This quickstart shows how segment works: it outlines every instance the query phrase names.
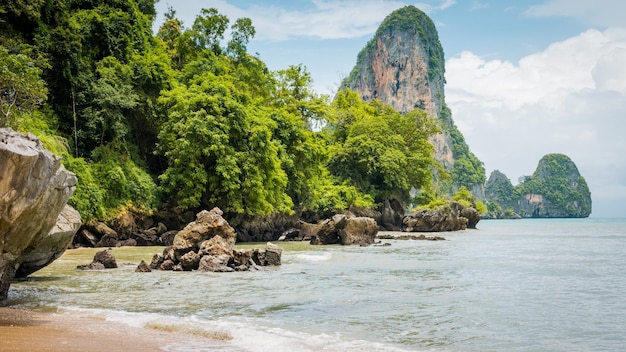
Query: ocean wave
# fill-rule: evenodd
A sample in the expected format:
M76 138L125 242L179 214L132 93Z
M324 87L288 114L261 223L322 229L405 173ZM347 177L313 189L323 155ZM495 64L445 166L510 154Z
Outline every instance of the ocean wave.
M325 253L315 254L297 254L293 257L301 261L310 262L319 262L328 261L333 257L332 253L326 252Z

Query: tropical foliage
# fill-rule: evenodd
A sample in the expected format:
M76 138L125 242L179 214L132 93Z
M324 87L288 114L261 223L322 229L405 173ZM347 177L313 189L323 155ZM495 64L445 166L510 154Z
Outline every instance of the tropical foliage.
M311 76L302 64L271 72L262 60L247 53L247 45L256 32L249 18L231 20L214 9L203 9L191 26L187 28L170 8L155 36L151 31L155 13L153 0L104 1L10 0L0 5L0 124L37 134L49 149L61 156L66 167L77 174L80 183L70 203L78 209L85 220L115 216L119 208L132 207L150 211L164 203L184 209L217 206L231 213L264 214L300 211L338 211L354 206L372 209L389 197L408 202L416 191L425 199L432 199L431 180L439 167L427 138L437 131L436 125L421 109L402 115L380 102L364 103L355 92L341 91L331 104L329 97L316 94L311 88Z

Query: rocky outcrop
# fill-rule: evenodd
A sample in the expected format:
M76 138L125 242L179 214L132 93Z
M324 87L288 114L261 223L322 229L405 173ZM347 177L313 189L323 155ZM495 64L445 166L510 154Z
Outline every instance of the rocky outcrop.
M450 110L446 105L444 92L445 76L445 63L444 54L434 23L425 13L413 6L406 6L395 11L386 17L377 30L374 36L361 51L358 55L356 65L342 83L342 88L347 88L358 92L364 101L371 101L377 99L391 106L396 110L403 113L419 108L439 121L441 126L441 133L431 137L430 141L435 148L435 156L453 175L474 174L470 179L452 179L458 186L463 185L473 190L476 186L474 194L482 198L485 173L481 162L470 152L462 134L454 124ZM455 162L463 159L458 171L454 169Z
M491 175L486 187L486 199L491 209L489 214L491 218L578 218L590 216L592 203L590 191L584 178L580 173L574 162L568 156L561 154L548 154L541 159L533 175L520 178L520 183L514 188L507 177L496 170Z
M298 214L289 215L282 213L276 213L268 215L251 215L238 213L240 214L228 214L224 215L228 222L235 230L238 242L262 242L275 241L286 231L292 228L297 227L300 219Z
M440 118L444 103L444 74L445 70L444 53L440 43L435 25L427 15L413 6L407 6L391 13L380 25L375 35L362 50L357 57L357 64L341 86L357 91L365 101L380 100L400 112L408 112L416 108L424 109L431 117ZM448 133L435 136L431 141L435 146L437 159L441 161L447 166L453 166L452 142Z
M187 224L195 219L194 214L189 212L182 213L175 209L167 209L150 214L137 210L128 210L121 212L119 216L106 222L96 221L86 224L80 228L72 243L72 248L87 247L109 247L132 246L165 246L172 245L174 235Z
M311 239L310 243L314 245L341 244L344 245L370 245L374 243L378 229L378 225L374 219L366 217L355 217L350 215L338 214L329 219L325 220L319 224L306 224L301 229L307 232Z
M222 217L223 213L219 208L214 208L210 211L204 210L198 213L195 221L190 223L174 237L172 246L166 247L162 254L155 254L148 269L183 271L190 271L194 270L216 272L246 271L259 266L273 266L281 264L282 248L267 242L266 249L234 249L237 235L228 222ZM137 271L147 271L143 266L139 266Z
M77 266L77 269L82 270L94 270L113 269L118 267L117 262L113 254L112 250L111 248L96 252L92 261L90 264Z
M403 219L404 227L403 231L410 232L436 232L464 230L469 227L471 220L474 229L480 218L480 214L473 208L464 206L456 202L450 202L449 204L435 209L421 209L408 215Z
M40 141L32 135L24 135L9 129L0 129L0 304L5 303L10 283L19 271L24 274L60 256L70 242L63 245L59 241L66 239L65 235L57 235L65 231L51 232L75 188L77 177L62 166L61 159L44 149ZM24 262L26 266L22 271L18 270ZM50 245L56 248L43 248ZM69 232L74 226L70 225Z
M76 233L81 225L81 220L80 215L75 209L68 205L66 205L61 213L58 217L57 222L51 230L33 250L25 256L16 273L16 278L25 277L35 272L48 265L61 256L68 247Z

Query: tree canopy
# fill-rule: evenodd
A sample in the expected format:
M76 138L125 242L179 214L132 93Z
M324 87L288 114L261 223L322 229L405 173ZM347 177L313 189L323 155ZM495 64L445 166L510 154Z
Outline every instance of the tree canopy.
M71 202L87 220L113 216L120 208L135 207L149 211L164 203L182 210L218 206L230 213L257 214L342 211L352 206L374 208L390 197L408 203L412 194L430 191L433 174L440 167L433 157L433 148L427 138L437 131L436 123L420 109L402 115L380 101L366 103L353 91L340 91L334 99L313 92L311 75L302 63L272 72L257 55L249 55L246 47L256 33L250 18L230 19L213 8L203 9L188 28L170 8L155 36L152 32L155 2L148 0L72 2L40 0L0 4L0 126L8 125L37 134L51 150L62 156L65 166L79 176L79 184Z

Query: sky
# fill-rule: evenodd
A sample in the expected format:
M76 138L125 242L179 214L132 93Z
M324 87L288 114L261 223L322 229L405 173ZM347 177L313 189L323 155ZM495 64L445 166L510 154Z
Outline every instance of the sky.
M463 134L471 150L484 163L488 176L494 169L503 172L516 184L521 176L532 174L542 156L551 153L563 153L573 160L589 185L592 196L592 217L626 217L622 207L626 202L626 15L626 2L621 0L459 0L386 1L382 0L293 0L289 1L197 0L160 0L157 4L156 30L163 21L163 13L171 6L188 29L202 8L213 7L231 19L250 17L257 33L248 46L248 51L259 56L272 70L284 69L291 65L304 64L312 75L314 89L320 94L334 95L342 79L347 76L356 62L357 54L373 36L379 24L390 12L407 5L415 5L430 16L437 28L446 59L445 98L455 122Z

